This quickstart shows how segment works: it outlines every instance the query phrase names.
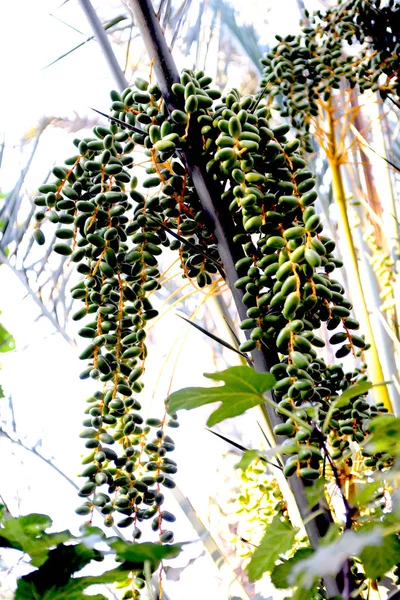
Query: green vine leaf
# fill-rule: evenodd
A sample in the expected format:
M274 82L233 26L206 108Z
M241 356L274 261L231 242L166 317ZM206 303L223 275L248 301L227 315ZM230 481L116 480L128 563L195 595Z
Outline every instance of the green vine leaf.
M113 583L125 580L128 574L133 571L143 570L145 563L149 563L152 572L158 568L162 560L176 557L182 549L182 544L167 544L151 543L131 544L115 537L107 539L99 527L87 526L82 527L82 537L77 538L68 531L47 534L45 530L52 525L52 520L45 514L30 514L22 517L2 519L0 526L0 547L14 548L30 555L32 566L39 567L19 580L15 600L39 599L44 600L85 600L89 597L83 593L88 587L96 584ZM107 543L111 551L121 563L117 568L95 576L73 578L74 574L93 561L102 561L105 555L93 547L100 542ZM89 598L103 600L104 596L100 594ZM66 545L65 542L74 542Z
M115 539L109 543L110 547L115 550L117 560L124 561L124 564L132 570L138 569L142 569L145 561L150 561L152 570L157 569L162 560L174 558L181 552L183 544L172 544L146 543L134 544L128 543L120 539Z
M291 570L295 564L301 560L306 558L310 556L314 551L310 548L301 548L296 551L293 557L292 557L283 563L276 566L271 574L271 580L275 587L279 589L285 589L289 587L288 577Z
M0 546L7 547L11 547L26 553L31 557L31 564L38 567L45 563L48 557L49 549L75 537L68 531L46 534L44 530L52 525L52 521L47 515L37 514L32 514L15 518L9 518L3 522L0 532Z
M261 542L255 551L248 566L248 573L250 581L255 581L260 579L265 572L270 572L274 567L274 565L280 555L291 549L297 532L287 520L282 520L277 514L267 529Z
M335 407L340 408L344 407L348 405L351 399L364 394L374 387L372 383L367 381L364 381L357 384L358 385L353 385L347 388L335 401Z
M360 484L358 485L359 489L354 499L354 503L357 507L361 508L365 506L374 499L377 491L382 486L382 482L378 481L374 481L364 485Z
M305 588L297 588L294 593L291 600L314 600L318 592L318 588L317 584L315 584L308 590L303 589ZM335 596L335 600L339 600Z
M53 587L46 590L42 593L40 593L32 582L27 582L20 578L15 595L14 600L107 600L103 594L89 595L84 594L82 590L86 588L82 586L82 582L79 580L72 580L67 586L60 588Z
M240 460L235 466L235 468L245 471L256 458L260 458L261 455L260 452L254 449L249 449L251 450L246 450L243 454Z
M61 587L55 586L50 587L44 590L39 590L33 582L27 581L23 578L19 580L14 600L107 600L107 597L102 594L90 595L84 593L90 586L103 583L111 583L125 580L129 571L121 572L122 577L119 580L115 575L115 570L105 573L104 576L108 573L113 576L101 582L102 576L94 577L88 577L73 579L66 585Z
M2 324L0 324L0 352L8 352L14 350L16 346L14 337L12 336Z
M103 530L96 526L91 525L85 522L80 528L81 535L80 539L81 543L85 544L89 548L94 548L95 544L100 543L107 540L106 536ZM111 541L115 538L111 538L107 541Z
M365 450L372 455L379 452L388 452L394 455L400 453L400 446L399 442L400 438L400 418L389 415L385 415L383 416L375 417L371 422L369 428L371 435L365 447Z
M9 519L6 523L11 522L7 536L20 540L10 542L4 537L4 545L28 552L36 558L31 563L40 567L19 580L15 600L26 600L34 598L42 600L85 600L89 598L97 600L104 600L104 595L88 596L83 592L93 585L124 581L130 572L143 570L145 562L150 563L151 573L158 568L161 560L176 557L181 550L182 544L164 545L153 543L131 544L117 538L104 539L122 565L99 575L74 578L74 574L93 561L101 561L104 555L92 547L95 542L101 541L98 528L88 527L81 542L74 545L64 545L60 540L77 540L68 531L57 534L41 535L36 539L29 539L29 543L25 542L26 533L21 533L22 525L17 522L24 518L25 528L33 534L35 530L40 532L52 522L43 515L31 515L17 519ZM49 551L44 551L43 544L50 539L57 547Z
M102 555L99 551L87 548L84 544L67 545L61 544L49 552L46 562L36 570L19 579L15 600L24 600L28 598L49 599L64 599L86 600L87 596L82 596L82 591L90 585L98 583L97 578L84 577L75 579L71 576L94 560L102 560Z
M258 372L246 366L236 366L218 373L204 374L205 377L218 381L222 381L226 384L220 387L206 388L200 387L186 388L170 394L168 404L168 412L173 413L182 409L190 410L210 403L219 402L222 404L210 416L207 422L207 426L212 426L226 419L240 415L249 409L265 402L264 394L274 386L275 380L272 374Z
M349 386L340 396L335 397L331 404L324 421L323 428L324 433L329 426L332 415L335 409L340 408L344 408L350 404L351 399L366 393L373 387L372 383L367 381L363 381L356 385Z
M288 578L289 583L293 586L297 585L305 589L310 589L314 583L316 579L323 578L327 576L335 577L339 572L347 559L353 556L358 556L363 549L368 546L377 546L381 544L382 540L382 528L375 528L374 530L368 531L346 531L341 535L339 539L330 544L321 546L309 557L295 564Z
M327 480L323 477L320 477L312 486L304 488L310 508L314 507L318 503L324 502L326 505L325 492L325 485L327 484Z
M400 543L396 535L384 536L383 541L379 547L373 546L366 546L363 550L360 557L362 561L365 571L367 577L374 580L388 572L392 567L400 562Z

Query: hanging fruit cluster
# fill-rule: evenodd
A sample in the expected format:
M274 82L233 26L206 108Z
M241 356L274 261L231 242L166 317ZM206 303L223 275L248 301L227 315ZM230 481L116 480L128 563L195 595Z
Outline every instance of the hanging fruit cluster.
M332 277L332 273L342 263L333 256L334 242L322 234L322 223L314 208L316 198L315 179L298 153L299 141L285 139L290 127L286 124L270 130L267 118L268 108L253 108L256 104L251 97L241 98L234 89L215 110L213 117L200 116L207 154L213 154L206 168L218 181L223 177L226 182L222 200L229 205L237 231L236 240L242 244L244 255L235 265L239 276L234 286L243 289L248 318L242 321L240 327L248 333L248 339L239 347L244 353L261 346L280 356L280 361L270 369L277 379L274 392L280 408L307 419L307 412L300 407L312 405L319 408L318 420L324 422L332 398L349 386L367 380L363 363L352 372L346 374L340 364L327 365L317 351L326 344L315 332L325 323L338 360L348 355L360 356L367 347L364 338L356 333L359 325L351 316L351 305L345 297L342 285ZM378 411L357 396L348 406L334 412L329 425L336 458L340 458L351 440L361 442L366 434L366 421ZM321 458L319 435L301 427L290 417L275 428L275 434L296 439L303 447L305 442L309 447L294 454L286 464L285 472L288 476L296 472L305 479L319 478L319 462Z
M317 199L314 177L299 154L300 141L287 139L289 125L271 128L268 119L269 109L250 96L241 97L236 89L215 103L220 94L210 87L211 78L185 70L172 89L176 109L169 115L158 86L141 80L120 95L112 91L110 125L94 127L94 137L75 141L79 153L54 170L55 182L39 187L37 222L48 219L57 225L54 251L70 258L83 278L72 290L72 297L82 304L71 318L84 323L78 334L89 341L79 358L88 362L80 377L93 379L99 385L88 401L82 435L89 453L84 459L86 480L79 493L85 500L77 512L90 515L96 505L111 526L116 513L124 517L116 523L119 527L133 526L133 539L141 537L141 522L149 519L161 542L171 542L174 534L165 526L176 518L163 508L163 489L175 486L171 476L178 468L169 455L175 445L166 430L177 426L176 418L165 413L145 420L139 400L147 352L146 323L158 314L148 296L160 287L159 257L166 246L178 252L184 277L195 279L200 287L210 284L221 266L212 230L198 200L183 154L192 125L201 126L202 154L210 177L224 190L215 204L228 207L243 254L236 264L238 278L234 285L242 290L248 317L239 324L248 337L240 348L243 353L262 348L279 358L271 369L277 380L274 390L278 412L286 416L274 433L289 440L285 473L311 481L321 476L321 430L331 406L331 398L367 378L361 354L368 346L351 314L352 308L333 272L342 264L334 255L334 242L326 236L314 206ZM325 426L334 460L340 459L351 444L362 442L368 433L369 418L387 409L368 405L362 393L333 411ZM326 325L338 364L326 364L321 349L326 345L316 331ZM390 455L367 457L367 467L383 469L392 463ZM346 373L339 360L351 353L360 359L358 368ZM37 226L34 238L44 244L43 231ZM140 164L145 154L145 178Z
M262 60L264 71L259 94L268 99L268 104L280 113L282 117L288 117L306 151L312 151L309 133L312 118L317 116L321 100L328 101L333 93L340 88L342 79L346 79L351 88L358 87L361 92L369 90L378 92L383 99L387 98L396 104L400 96L399 58L400 50L400 40L392 28L400 16L400 6L393 1L381 5L380 1L372 3L365 0L353 0L349 2L339 2L337 6L327 11L318 11L310 16L306 11L307 16L300 35L276 36L278 44L269 51ZM351 44L358 44L356 53L351 51ZM280 101L274 103L274 97Z

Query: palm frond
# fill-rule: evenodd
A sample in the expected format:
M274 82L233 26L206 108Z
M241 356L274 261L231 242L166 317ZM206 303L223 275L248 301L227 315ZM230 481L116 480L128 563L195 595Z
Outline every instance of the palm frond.
M43 71L59 62L61 60L65 58L95 39L95 35L91 35L75 46L52 61L41 69ZM110 21L103 26L105 31L112 29L114 26L127 19L128 17L124 15L121 15ZM52 15L50 15L59 20L67 26L72 28L79 33L83 33L76 29L71 25Z

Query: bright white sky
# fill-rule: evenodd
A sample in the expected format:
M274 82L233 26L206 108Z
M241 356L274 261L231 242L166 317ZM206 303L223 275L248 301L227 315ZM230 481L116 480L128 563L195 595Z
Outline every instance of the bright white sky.
M45 66L90 35L91 31L77 0L70 0L64 4L49 0L37 2L22 0L18 2L2 2L0 9L1 29L0 42L2 93L0 97L0 132L5 134L6 152L1 170L0 188L3 193L11 190L30 148L21 149L20 141L36 127L42 116L94 118L88 106L106 110L109 104L109 91L114 85L96 42L90 42L73 54L45 70ZM38 312L31 299L26 299L23 287L6 267L0 269L0 300L1 320L15 336L18 350L2 357L1 383L12 396L18 434L28 445L40 442L38 450L51 459L76 482L83 445L78 438L85 399L93 390L93 384L77 379L83 367L77 357L78 351L67 344L45 319L36 320ZM0 438L0 450L2 457L2 483L0 490L12 513L42 512L51 515L57 528L71 528L75 533L82 520L73 513L79 502L74 489L37 459ZM226 451L226 446L204 430L207 412L199 410L194 414L182 414L182 427L176 434L180 469L177 480L182 492L188 495L200 515L206 522L209 514L209 495L223 486L218 470L219 454ZM191 330L183 353L185 357L174 377L173 388L206 384L201 374L235 364L235 355L226 354L227 361L216 364L208 345L199 333ZM212 561L207 557L196 562L196 568L189 569L173 587L173 600L187 598L189 585L191 599L226 600L229 594L227 580L222 580ZM32 195L53 164L74 153L71 134L61 126L51 129L44 135L25 186ZM175 337L181 339L188 327L179 321L172 310L169 319L154 329L155 350L149 360L147 374L158 372ZM277 32L285 34L295 29L299 17L295 0L274 1L269 16L271 24L263 31L262 44ZM262 0L238 0L236 4L245 20L250 21L268 17L267 4ZM182 513L175 528L177 540L195 539L195 534ZM202 547L199 543L189 547L177 564L184 565L192 557L200 554ZM116 0L107 3L107 15L102 12L102 16L111 17L124 12L124 7ZM171 380L165 377L157 390L156 402L161 405ZM240 422L240 431L244 431L258 417L253 415ZM2 417L7 420L10 416L3 399ZM55 19L52 14L72 25L84 35ZM121 47L114 49L123 65L124 57ZM261 582L255 589L266 593L266 582ZM139 61L143 48L136 42L139 51L133 62ZM171 372L175 358L169 362L167 371ZM230 433L234 436L237 430L233 424ZM148 388L153 387L150 374ZM180 56L181 67L186 62Z

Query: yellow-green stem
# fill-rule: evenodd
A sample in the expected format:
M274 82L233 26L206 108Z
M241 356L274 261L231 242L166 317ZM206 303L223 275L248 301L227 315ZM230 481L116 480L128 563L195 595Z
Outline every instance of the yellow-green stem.
M353 296L356 300L356 315L366 336L367 342L372 345L366 353L366 360L371 381L374 385L384 381L384 377L373 332L360 276L357 257L347 213L345 192L340 167L340 163L337 151L334 126L333 111L331 107L327 111L329 130L329 145L328 160L332 175L333 196L339 211L339 227L341 231L346 259L346 268L349 274L349 279L354 286ZM382 402L387 409L392 411L392 406L386 385L373 388L375 403Z

